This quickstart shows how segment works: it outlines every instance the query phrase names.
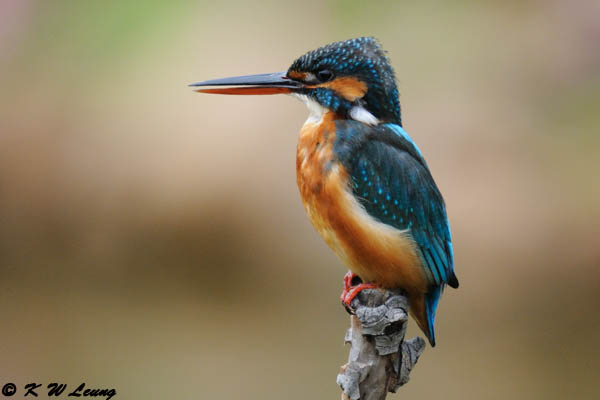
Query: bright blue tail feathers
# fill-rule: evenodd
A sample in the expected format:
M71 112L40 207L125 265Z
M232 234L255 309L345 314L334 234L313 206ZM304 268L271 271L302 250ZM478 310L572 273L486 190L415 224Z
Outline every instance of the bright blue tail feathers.
M425 297L425 303L427 319L428 327L428 338L430 343L432 347L435 347L436 342L435 339L435 332L434 328L436 309L443 290L443 286L432 286L428 292Z

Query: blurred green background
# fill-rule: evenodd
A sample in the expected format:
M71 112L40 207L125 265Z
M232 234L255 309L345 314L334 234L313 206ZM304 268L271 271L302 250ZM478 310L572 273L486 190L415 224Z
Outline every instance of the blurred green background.
M0 1L0 315L2 322L0 384L59 381L73 386L83 382L95 387L116 387L118 399L338 399L335 377L349 350L342 343L349 319L338 301L345 269L313 230L302 208L295 182L295 142L307 112L302 104L287 96L239 97L195 95L186 85L190 82L233 75L280 71L305 52L330 42L365 35L377 36L388 51L398 76L405 128L419 144L446 199L453 231L460 290L446 290L437 318L438 347L426 349L407 386L391 398L498 399L595 399L600 397L600 246L600 51L600 3L591 1L417 2L302 1L290 2L44 1L6 0ZM412 321L410 334L420 334Z

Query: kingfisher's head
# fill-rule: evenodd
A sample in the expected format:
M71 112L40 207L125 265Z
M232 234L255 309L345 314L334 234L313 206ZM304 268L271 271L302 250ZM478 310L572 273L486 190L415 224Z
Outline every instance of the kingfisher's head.
M295 60L287 72L287 77L302 83L302 87L297 90L298 94L306 96L308 100L312 101L347 118L371 120L400 123L400 108L394 72L385 53L375 38L364 37L330 44L309 52Z
M242 86L238 87L211 89L199 89L197 92L225 94L269 94L286 93L295 95L305 101L313 112L333 111L342 118L353 119L369 124L377 124L381 122L391 122L401 125L400 106L394 72L385 53L375 38L363 37L330 44L309 52L295 60L286 72L229 78L200 82L190 86Z

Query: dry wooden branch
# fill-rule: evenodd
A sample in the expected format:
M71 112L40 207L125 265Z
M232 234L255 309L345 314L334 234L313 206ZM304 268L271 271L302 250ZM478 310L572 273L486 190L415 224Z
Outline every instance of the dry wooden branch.
M384 400L388 392L395 392L401 386L408 382L411 371L425 347L425 342L420 336L404 341L407 321L408 300L401 291L373 289L361 291L352 302L351 307L354 313L351 317L351 326L346 333L345 342L351 344L348 362L342 368L336 379L343 391L342 400Z

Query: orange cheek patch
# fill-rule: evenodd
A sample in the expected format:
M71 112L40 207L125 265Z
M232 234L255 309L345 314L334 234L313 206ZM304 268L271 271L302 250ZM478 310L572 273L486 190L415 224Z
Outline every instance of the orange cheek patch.
M287 74L288 78L289 78L302 81L305 80L306 76L306 73L302 72L294 71L289 71Z
M353 77L341 77L329 82L315 86L316 87L320 87L327 88L333 90L342 96L347 100L351 102L361 98L366 94L367 90L367 85L362 81Z

